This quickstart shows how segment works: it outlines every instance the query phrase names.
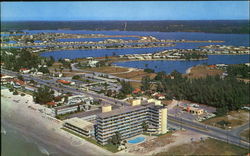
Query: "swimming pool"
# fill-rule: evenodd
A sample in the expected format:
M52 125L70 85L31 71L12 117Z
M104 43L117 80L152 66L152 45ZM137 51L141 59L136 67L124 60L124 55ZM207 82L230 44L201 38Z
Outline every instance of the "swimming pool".
M145 139L144 137L137 137L131 140L128 140L128 143L133 144L135 144L143 142Z

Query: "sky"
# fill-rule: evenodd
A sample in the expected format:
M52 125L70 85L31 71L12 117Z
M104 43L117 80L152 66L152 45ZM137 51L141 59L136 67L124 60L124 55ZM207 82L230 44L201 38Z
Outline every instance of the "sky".
M88 1L84 2L71 2L60 2L1 2L1 20L4 21L43 21L82 20L232 20L249 19L249 1L190 1L192 2L184 1L136 1L128 1L118 2L120 1L92 2Z

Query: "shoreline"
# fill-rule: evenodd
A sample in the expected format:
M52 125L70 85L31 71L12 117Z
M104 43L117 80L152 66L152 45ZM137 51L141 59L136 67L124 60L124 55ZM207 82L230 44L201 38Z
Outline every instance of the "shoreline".
M81 153L85 153L91 156L100 155L109 155L113 153L101 148L84 140L72 135L61 129L62 123L55 122L55 120L50 120L53 118L41 113L37 110L33 110L27 107L30 106L39 108L40 105L34 103L31 96L26 94L25 96L16 95L12 95L8 89L1 89L1 112L2 122L7 123L12 126L17 130L23 135L33 140L46 149L49 153L58 154L58 156L76 155L77 156L81 154ZM26 103L27 99L29 101Z
M196 67L194 66L191 67L187 69L185 74L190 74L193 67Z
M23 31L27 33L29 33L26 31L48 30L56 31L59 30L64 30L68 31L66 30L75 31L92 31L97 32L104 31L108 31L125 32L147 32L164 33L197 33L214 34L249 34L248 32L246 33L240 33L224 32L211 32L195 31L154 31L138 30L125 30L127 31L117 29L105 30L104 29L98 30L92 29L94 30L88 29L71 29L56 28L52 29L24 29L19 31ZM6 32L11 30L5 30L2 32Z

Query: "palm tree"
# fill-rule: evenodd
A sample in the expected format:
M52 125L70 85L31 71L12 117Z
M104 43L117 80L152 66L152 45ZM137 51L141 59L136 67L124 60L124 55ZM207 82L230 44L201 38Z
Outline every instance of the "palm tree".
M147 131L148 127L148 126L145 121L142 123L143 130L146 131Z

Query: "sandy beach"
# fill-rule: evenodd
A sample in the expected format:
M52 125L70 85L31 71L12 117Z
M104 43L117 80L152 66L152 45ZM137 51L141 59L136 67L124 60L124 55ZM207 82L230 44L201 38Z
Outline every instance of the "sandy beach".
M34 103L31 96L26 94L25 96L16 95L12 95L12 93L7 89L1 89L1 123L7 124L13 128L17 130L25 136L34 140L48 151L49 155L68 156L74 156L85 155L92 156L99 155L97 156L104 155L112 155L114 154L86 141L68 133L60 129L62 124L62 123L55 120L42 113L37 110L32 109L27 107L30 106L36 108L40 106L40 105Z
M186 74L188 74L192 71L190 70L194 67L191 67L186 70Z

